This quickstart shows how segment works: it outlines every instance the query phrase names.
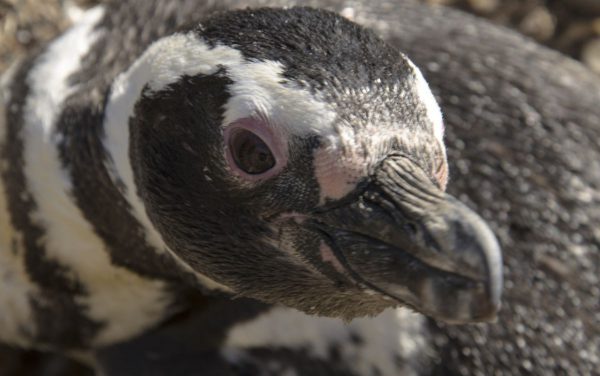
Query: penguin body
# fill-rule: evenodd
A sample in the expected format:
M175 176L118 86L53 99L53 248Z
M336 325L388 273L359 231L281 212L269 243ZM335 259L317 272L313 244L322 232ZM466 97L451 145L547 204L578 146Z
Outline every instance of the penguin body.
M236 2L198 5L191 1L114 3L107 14L93 14L78 34L82 51L60 66L73 68L59 80L70 89L51 88L53 102L38 117L52 129L60 129L43 158L30 150L36 137L20 139L20 129L27 129L26 113L39 113L44 108L26 109L37 82L49 89L42 59L25 62L13 76L8 99L3 178L10 221L3 244L15 244L12 253L1 253L4 274L15 288L0 290L0 298L16 309L0 319L2 340L27 346L36 344L59 349L95 347L101 369L110 374L134 374L140 359L150 367L186 374L190 369L215 374L281 374L287 371L308 374L463 374L576 373L593 374L598 362L597 319L593 313L598 290L580 287L595 285L596 236L593 232L596 172L594 166L599 148L590 143L583 154L578 145L597 138L597 78L573 62L506 31L452 11L426 8L407 2L393 5L328 2L301 4L327 7L370 28L420 65L444 109L451 168L450 191L481 210L508 249L506 302L497 325L458 327L439 325L419 315L387 311L372 320L347 327L334 319L314 318L291 309L275 308L252 301L210 297L181 326L171 323L123 344L111 344L149 330L188 300L190 286L212 295L238 293L270 303L282 303L312 313L348 317L360 314L347 307L365 307L374 312L384 308L388 299L376 299L383 292L403 293L387 280L375 279L352 257L344 263L334 246L353 247L338 239L303 255L321 275L338 276L344 300L327 288L293 279L299 260L293 252L286 254L294 263L275 264L255 249L258 264L239 251L240 263L223 253L209 259L189 237L196 222L165 221L171 218L196 218L182 207L194 207L194 201L174 188L170 191L149 188L186 186L185 181L203 182L201 193L211 192L209 183L219 178L219 168L202 166L193 177L169 173L195 164L197 159L181 159L179 164L166 166L152 154L182 157L177 151L145 141L170 137L161 133L129 133L138 157L153 163L151 169L117 146L126 138L117 126L122 119L152 126L136 130L165 130L160 104L169 103L176 111L176 125L186 121L180 102L194 103L197 97L171 95L203 87L203 98L222 104L232 92L232 65L219 74L207 67L185 66L190 80L173 80L167 71L147 87L147 100L134 105L119 100L144 71L143 61L135 65L153 42L174 32L179 26L206 18L212 11L240 7ZM210 57L218 60L230 53L225 65L242 55L267 77L274 70L266 61L284 61L286 79L302 76L307 91L280 92L282 98L292 98L320 130L328 128L322 117L310 117L322 103L336 103L334 112L346 120L352 112L370 118L367 103L378 104L379 97L339 96L326 88L338 77L347 88L354 78L330 67L314 73L301 64L291 70L285 54L277 56L264 44L245 43L214 25L205 26L220 43L204 45L205 50L228 46ZM439 168L439 154L417 142L422 137L432 146L441 139L434 108L415 75L409 75L407 95L417 110L404 112L401 119L415 119L427 132L411 132L406 139L418 149L402 149L417 160L422 156L430 181L445 187L446 168ZM346 170L313 175L304 189L285 185L283 191L337 207L340 197L359 186ZM370 288L351 289L345 285L346 270L365 276ZM90 253L61 252L59 246L48 252L50 241L85 245ZM432 316L444 313L424 295L411 305ZM27 161L36 157L60 163L28 172ZM196 151L193 135L182 132L173 144ZM445 317L461 317L470 305L456 305L450 299ZM301 294L305 291L339 300L331 306ZM66 223L77 226L77 238L59 236ZM389 336L368 337L372 328L395 328ZM201 207L209 213L228 207L214 195L215 205ZM278 332L274 328L289 328L288 320L302 323L303 330ZM287 6L291 3L273 1L240 6ZM36 201L49 196L49 205L62 203L55 212ZM56 179L40 179L36 193L30 185L44 172ZM301 200L292 207L301 213L313 204ZM558 190L547 179L548 172L566 187ZM322 178L342 175L341 186ZM296 172L310 164L294 158ZM160 200L175 196L182 206ZM114 89L119 78L128 77L118 91ZM306 140L294 146L320 147ZM544 299L552 295L563 309ZM221 266L210 270L204 267L208 261ZM94 132L80 131L85 123ZM574 240L570 232L583 229ZM271 195L262 205L277 201ZM467 295L469 301L488 301ZM242 189L235 194L249 200ZM252 274L260 267L269 273ZM110 155L109 163L97 155ZM143 211L135 205L141 197ZM216 235L210 241L226 241ZM255 240L248 232L245 242ZM455 44L445 42L450 34ZM568 267L556 266L561 259Z
M80 23L60 37L36 57L23 64L17 77L13 77L7 114L3 153L8 166L4 171L3 187L7 220L12 219L13 230L3 244L12 244L13 260L3 265L7 273L16 268L26 271L22 280L13 282L18 286L6 291L19 291L30 303L18 305L6 300L3 305L15 307L14 318L21 333L4 338L7 331L2 330L4 340L11 342L16 338L18 344L42 343L51 346L57 342L63 347L82 346L86 333L91 334L98 329L98 323L89 317L106 315L123 319L130 318L129 323L113 330L127 336L128 327L138 322L144 327L144 319L128 309L126 301L146 301L150 306L170 304L166 283L150 281L113 266L105 245L86 219L69 191L75 183L60 161L59 145L63 136L56 128L63 111L69 108L64 102L76 88L69 84L70 75L77 74L83 58L94 41L94 28L103 13L98 8L86 14ZM77 294L88 295L89 302L77 301ZM90 315L81 314L83 305ZM147 313L162 314L152 308ZM125 281L124 288L113 289ZM55 321L62 316L63 323ZM144 309L144 302L138 308ZM94 292L95 285L100 289Z
M385 308L405 305L450 322L488 321L498 310L501 284L500 251L492 233L478 216L444 192L447 167L440 110L416 65L369 31L333 13L309 8L240 10L215 13L215 6L184 3L177 10L172 3L131 1L92 8L72 28L20 64L3 89L6 112L2 147L6 232L3 249L3 273L8 278L1 302L14 308L3 314L0 335L7 343L66 351L100 348L139 335L185 307L189 290L249 297L315 314L347 319L381 313Z

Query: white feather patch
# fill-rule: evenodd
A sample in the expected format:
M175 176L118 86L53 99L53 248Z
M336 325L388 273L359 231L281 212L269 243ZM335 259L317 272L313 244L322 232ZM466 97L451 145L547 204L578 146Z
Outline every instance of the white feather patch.
M418 370L418 360L422 360L429 345L424 316L402 309L388 309L375 318L364 318L356 319L347 324L338 319L310 316L289 308L274 308L253 320L236 325L229 332L222 352L225 358L235 362L241 352L256 347L299 349L307 350L309 355L327 361L329 354L329 349L333 346L337 347L344 363L349 369L361 375L371 375L374 367L378 368L382 375L416 375ZM353 336L360 337L360 342L352 341Z
M37 210L30 214L33 221L46 230L44 241L46 256L67 267L84 286L88 294L78 298L80 303L87 308L86 314L92 319L105 324L94 342L98 346L126 338L147 328L162 318L170 302L163 282L152 281L140 277L123 268L112 265L104 243L95 233L70 195L72 182L69 173L62 168L58 154L55 127L63 102L73 91L68 82L69 76L78 70L82 59L99 35L93 29L103 14L103 8L97 7L85 13L79 23L50 45L29 75L31 93L26 103L25 114L25 125L22 135L24 146L24 170L29 190L37 204Z
M409 60L407 60L413 69L416 77L417 94L424 105L428 116L432 123L434 135L441 144L443 149L445 150L443 141L444 133L444 126L442 112L433 94L420 69Z
M229 88L231 97L225 105L225 125L246 117L265 117L267 122L283 133L284 139L289 139L290 135L301 135L310 133L322 135L333 133L332 124L336 115L334 109L324 102L317 99L307 90L289 81L284 83L283 67L279 62L269 61L255 61L227 65L229 76L234 82Z

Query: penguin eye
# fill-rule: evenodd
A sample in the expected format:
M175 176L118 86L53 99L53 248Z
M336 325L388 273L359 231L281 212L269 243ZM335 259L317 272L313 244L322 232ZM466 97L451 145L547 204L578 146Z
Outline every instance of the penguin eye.
M243 171L252 175L256 175L264 173L275 166L275 157L264 141L254 133L245 129L236 129L231 135L229 139L229 148L235 164Z

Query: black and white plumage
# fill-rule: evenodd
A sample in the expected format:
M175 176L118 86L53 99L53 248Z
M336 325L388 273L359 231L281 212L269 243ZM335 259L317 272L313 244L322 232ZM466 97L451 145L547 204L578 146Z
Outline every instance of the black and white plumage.
M171 286L180 284L182 265L170 255L156 256L152 249L146 245L151 242L152 238L143 233L131 231L136 222L141 224L140 229L147 230L149 228L144 226L144 219L135 216L136 211L126 210L126 204L134 201L131 197L122 197L122 192L127 192L127 179L123 179L125 190L122 185L117 185L117 188L111 187L114 176L127 176L117 169L126 165L116 163L114 169L104 165L99 166L97 156L103 154L104 148L117 147L109 142L104 141L111 138L110 132L102 129L104 107L101 105L103 96L108 94L100 88L95 91L91 88L98 87L107 90L114 77L125 70L124 67L130 64L139 56L151 40L162 34L168 34L177 25L194 18L202 19L207 10L185 2L178 3L179 9L171 5L162 4L137 4L138 14L133 13L127 4L119 11L110 12L110 17L103 19L107 28L103 37L102 34L98 35L97 51L92 50L84 61L87 61L87 69L81 69L81 73L70 78L77 84L78 95L73 95L68 99L68 106L72 109L61 114L62 132L64 139L59 138L55 143L61 145L58 154L68 173L65 176L78 177L72 181L67 181L70 194L66 199L76 203L75 206L81 208L81 213L94 225L91 232L87 229L89 234L98 233L107 246L106 249L110 252L110 259L103 259L100 257L92 260L88 257L84 258L95 265L94 270L102 270L99 266L106 265L106 261L126 267L116 272L111 268L110 278L105 278L111 282L128 282L127 286L132 290L122 290L121 301L132 300L131 297L142 291L146 294L141 295L136 303L148 302L149 310L140 315L134 316L136 325L152 325L151 322L165 313L164 308L170 306L171 301L176 294L171 293L174 290ZM241 321L248 321L253 316L258 316L258 321L251 322L245 328L242 322L237 332L235 326L232 330L226 326L217 330L213 345L222 345L223 336L228 338L225 343L235 350L236 345L246 345L251 349L241 357L231 357L237 353L229 352L229 358L234 364L236 359L251 362L252 359L272 359L274 353L278 359L287 359L290 349L301 349L316 341L320 345L312 348L320 349L314 353L308 352L308 359L331 359L336 357L330 353L329 345L334 349L338 343L352 343L352 338L359 338L358 343L364 339L362 336L377 325L377 322L383 323L383 327L389 329L385 332L388 336L379 336L379 343L376 338L368 342L369 345L385 343L387 339L391 340L386 344L385 352L368 353L364 348L361 353L370 355L369 359L376 364L365 362L362 363L367 369L360 370L364 373L375 372L375 368L368 367L381 367L380 372L395 374L398 367L412 373L415 369L426 373L428 369L437 368L441 373L444 370L455 370L462 373L477 372L478 370L501 369L513 370L513 367L520 367L520 358L529 361L529 366L533 363L533 358L527 354L504 351L504 344L516 342L516 334L512 337L514 327L508 324L491 328L492 337L489 340L492 345L489 351L469 344L473 337L472 344L481 344L481 329L447 329L448 335L443 334L444 329L435 329L437 338L441 338L443 341L433 341L427 334L427 323L419 316L403 317L404 320L398 321L396 317L389 317L389 312L374 322L367 322L365 331L361 331L359 321L354 331L342 327L336 331L336 325L341 325L336 321L326 321L330 319L310 319L308 316L300 316L306 320L301 322L309 328L333 328L334 335L323 335L325 329L320 330L319 335L311 336L308 330L301 331L295 340L293 336L280 338L280 342L273 341L273 337L263 338L262 346L260 336L254 337L256 342L244 342L247 333L257 334L257 327L258 333L264 333L265 325L261 325L260 317L265 317L265 320L273 319L271 322L267 321L270 327L275 322L285 322L284 320L273 320L280 317L291 318L296 325L299 322L298 313L291 313L278 309L261 316L260 312L268 308L258 305L256 308L247 308L257 303L247 303L246 309L249 316L241 315ZM336 9L347 16L377 29L380 34L391 40L394 44L420 58L420 64L431 68L429 74L436 78L436 88L449 95L445 98L452 98L452 95L467 93L477 89L461 86L463 83L472 81L471 77L460 76L465 73L456 74L456 80L447 81L447 76L439 72L440 66L451 68L451 72L464 72L459 69L457 71L454 64L462 60L458 59L448 61L444 56L459 57L476 61L479 55L475 53L475 57L460 53L443 44L443 39L436 28L438 25L445 25L441 20L446 14L435 14L429 18L423 16L426 12L408 5L403 6L402 11L391 12L377 6L362 7L356 4L338 4ZM23 264L29 265L28 271L41 266L40 275L48 276L48 280L41 282L46 286L57 286L60 283L61 289L70 293L63 300L61 296L48 295L54 292L51 289L43 292L51 302L61 302L55 306L39 304L35 308L38 312L51 313L52 309L61 309L60 313L78 325L71 325L73 329L86 328L87 333L91 333L87 340L98 333L110 338L111 324L107 325L103 320L114 316L115 313L120 313L121 317L130 317L127 307L113 307L113 311L101 311L112 306L103 304L101 290L99 296L96 291L95 299L88 298L95 294L86 284L94 284L102 280L91 279L74 283L69 277L73 277L64 271L69 271L52 257L24 257L19 260L25 261ZM45 243L36 240L45 236L38 223L37 227L28 222L39 222L40 219L26 215L12 220L22 224L25 234L22 240L29 242L30 247ZM448 120L460 130L461 126L456 119L470 112L460 107L461 99L446 104L450 109ZM65 330L54 326L50 315L37 315L41 322L37 326L47 329L43 336L56 339L56 333L51 330ZM212 305L215 316L210 318L227 316L224 312L232 312L227 308L229 304L240 311L240 306L227 300ZM31 291L19 291L23 293L10 298L20 302L25 309L32 303L25 298L31 296ZM268 346L269 340L274 344L283 347L284 354L275 352L265 355L265 346ZM78 332L61 338L68 338L71 343L66 346L77 346L82 342ZM9 175L16 174L22 166L17 163L15 168L3 174L10 177L13 182L21 180L21 185L25 179ZM19 139L11 139L12 150L16 155L8 155L19 162ZM495 354L503 354L513 361L513 364L493 363ZM350 346L341 351L344 362L352 357L354 349L361 346ZM26 196L22 197L23 205L29 214L35 208L34 202ZM518 45L522 40L506 38L502 36L497 38L499 44ZM108 41L120 38L123 49L106 48ZM394 333L409 333L411 340L403 342L393 341L398 339ZM22 68L21 73L17 72L17 79L14 82L23 82L28 70L26 65ZM407 18L423 19L429 22L410 22L400 18L401 14L410 14L412 16ZM92 133L83 132L75 125L85 123L94 128ZM25 92L20 92L18 85L14 85L10 95L25 98ZM430 47L435 46L446 54L435 60L431 56L437 56ZM480 65L479 68L487 72L490 79L496 77L487 65ZM510 95L506 95L508 107L519 109ZM563 68L573 75L585 75L576 68ZM217 79L205 83L217 88L224 82ZM138 22L142 24L139 29L141 32L134 32L137 29L131 26L132 30L128 34L127 27ZM536 84L525 84L525 92L536 91ZM21 191L18 185L12 188L6 187L7 191L13 190L13 198ZM539 54L545 58L549 56L546 52L540 52L530 46L533 55ZM353 364L350 363L341 365L341 370L350 372ZM12 106L13 113L8 116L21 117L17 112L20 105ZM464 38L469 41L469 37L476 40L478 39L467 33L461 34L461 32L451 28L458 35L468 35ZM534 347L533 338L523 335L521 341L526 341ZM150 113L158 107L148 103L144 109ZM156 301L167 301L163 306L157 309L162 312L152 311L157 308ZM118 321L131 331L131 321ZM464 20L460 17L453 18L454 25L459 25ZM18 273L18 277L28 281L28 273ZM188 278L189 281L199 277L184 273L183 278ZM162 282L155 282L157 277L161 280L173 282L166 287ZM105 69L106 75L94 75L94 71ZM436 140L434 128L429 133L430 140ZM122 244L127 244L127 252L118 252ZM107 167L103 176L97 177L97 171ZM75 265L82 272L85 271L85 263ZM21 327L19 333L27 333L31 328ZM269 289L257 288L253 293L269 291ZM192 79L182 84L196 85L197 83ZM476 190L471 193L478 198L482 193ZM161 196L161 192L147 192L146 194ZM497 120L508 128L509 121ZM552 98L552 93L545 93L541 97ZM490 84L484 79L482 85L485 89ZM105 296L113 295L111 298L119 298L113 291ZM482 119L487 119L485 113L474 111L475 114L483 114ZM171 102L174 106L181 104L172 98ZM173 240L185 239L185 236L175 236ZM377 23L372 20L382 18L385 21ZM115 327L112 333L119 332L122 328ZM441 354L442 364L438 357L430 354ZM397 25L398 29L390 29L389 25ZM477 158L472 156L471 162L476 164ZM230 327L237 320L227 321ZM148 135L133 135L132 137L148 137ZM416 43L424 38L428 43ZM81 153L81 145L85 145L85 152ZM268 300L274 298L271 296L260 297ZM98 330L99 322L106 325ZM326 100L335 102L336 98L326 98ZM468 132L461 135L461 138L467 138ZM468 352L460 352L460 349L468 348ZM40 77L51 77L40 72ZM39 188L45 194L47 192L46 188ZM340 102L346 103L343 98L337 98ZM543 105L534 105L534 108L542 108ZM215 177L207 175L206 181ZM211 100L223 100L223 98L211 98ZM476 123L477 118L468 118ZM32 286L24 283L17 286ZM69 41L69 45L75 45L74 41ZM85 234L85 228L78 233ZM279 285L283 288L288 288L288 285ZM469 368L465 370L464 365L469 364ZM343 106L338 106L338 110L343 110ZM153 284L145 284L150 279ZM127 333L120 332L121 335L127 336ZM90 103L96 103L96 106L90 106ZM49 168L44 170L49 172L53 171ZM182 206L188 204L182 200ZM167 228L170 224L161 224ZM77 299L68 299L76 295ZM165 93L166 100L170 93ZM157 185L158 187L166 187L162 184ZM96 317L89 317L91 312ZM74 158L72 152L79 156ZM85 223L84 221L75 221L77 223ZM140 147L151 147L145 144ZM435 143L427 143L427 145L435 145ZM153 150L144 152L151 154ZM219 311L220 303L223 311ZM27 314L19 316L27 318ZM390 322L397 326L389 326ZM104 188L99 192L98 187ZM492 114L499 114L499 110ZM180 218L181 216L174 216L173 218ZM324 275L331 271L324 271ZM364 360L360 357L356 361ZM213 90L212 93L218 92L218 90ZM512 129L513 133L519 130ZM118 216L115 216L115 212L118 211ZM240 265L243 270L246 266ZM538 356L536 359L545 359ZM550 112L549 118L554 114ZM475 201L485 207L481 202ZM554 56L557 61L562 61ZM499 357L501 362L506 362ZM488 52L490 55L498 55ZM113 158L113 162L119 158ZM119 221L113 219L119 217ZM218 270L228 271L222 268ZM46 322L42 322L45 316ZM270 5L281 5L281 4L270 4ZM44 252L37 253L38 256ZM142 280L136 278L144 277ZM153 119L160 120L160 117ZM335 265L332 266L335 272ZM49 273L49 270L56 273ZM383 356L383 359L376 357ZM433 36L438 35L438 39ZM465 191L469 191L468 186ZM523 367L527 368L527 363ZM470 19L467 19L477 25Z
M281 304L309 313L344 318L377 314L400 303L449 322L484 321L494 316L499 303L501 281L499 248L486 224L462 204L443 193L447 180L441 113L418 68L370 32L333 13L305 8L247 10L212 14L199 5L196 9L202 16L175 32L151 23L178 26L167 19L146 19L139 27L119 20L128 10L143 11L144 5L135 2L92 9L70 30L21 65L8 83L3 176L11 258L4 267L11 276L5 304L16 308L6 315L3 339L17 344L70 350L106 346L141 333L172 315L187 288L199 288ZM120 50L121 41L112 33L136 36L137 40Z

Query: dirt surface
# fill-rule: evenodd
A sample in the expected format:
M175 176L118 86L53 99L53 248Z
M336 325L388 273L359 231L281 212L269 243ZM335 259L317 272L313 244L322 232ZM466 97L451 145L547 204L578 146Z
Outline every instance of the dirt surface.
M540 42L582 61L593 70L600 73L600 0L420 0L431 4L452 6L489 19L496 23L511 27L531 37ZM99 2L98 0L0 0L0 72L6 69L11 62L26 51L51 38L70 24L69 14L73 15L73 4L87 7Z

